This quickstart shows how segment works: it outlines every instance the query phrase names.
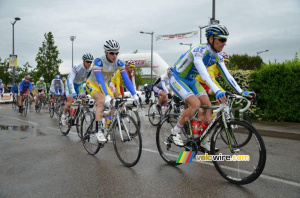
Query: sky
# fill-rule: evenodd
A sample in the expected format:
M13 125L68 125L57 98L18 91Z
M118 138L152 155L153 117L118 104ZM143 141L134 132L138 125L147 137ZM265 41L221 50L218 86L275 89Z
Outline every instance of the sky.
M55 44L60 52L59 57L63 62L60 66L60 73L67 73L71 70L72 60L72 43L69 36L76 36L74 43L74 64L79 64L83 54L88 52L99 58L104 54L103 45L106 40L113 39L120 43L120 54L132 53L135 49L141 52L150 52L151 42L151 36L147 34L140 34L140 31L154 32L154 49L169 65L173 65L184 52L189 49L189 45L182 45L178 43L188 43L199 44L200 40L199 36L187 39L166 41L156 41L155 37L159 35L180 33L199 30L199 26L206 26L212 15L212 0L108 0L25 0L0 0L0 55L2 59L8 58L12 51L12 23L17 16L22 19L15 24L15 52L18 56L18 65L23 66L27 61L31 66L36 66L35 58L42 43L45 39L44 34L50 31L54 34ZM223 50L230 55L235 54L247 54L252 56L261 51L270 50L260 55L265 63L269 62L289 60L295 57L295 53L300 51L300 27L299 23L300 15L300 0L253 0L249 1L235 0L216 0L215 17L221 24L226 26L229 31L229 38ZM202 34L202 42L206 41L204 28Z

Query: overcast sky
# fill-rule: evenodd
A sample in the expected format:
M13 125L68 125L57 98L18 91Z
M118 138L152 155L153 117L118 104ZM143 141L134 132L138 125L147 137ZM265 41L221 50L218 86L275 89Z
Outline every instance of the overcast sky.
M71 71L72 50L70 36L75 34L74 49L74 64L80 63L82 54L89 52L98 57L103 56L103 45L105 40L112 39L117 40L121 46L120 53L129 53L137 49L141 52L150 52L151 36L146 34L140 34L139 31L153 31L155 35L170 34L199 30L198 26L207 25L212 15L212 0L87 0L0 0L0 55L1 59L8 58L12 51L12 23L17 16L22 19L15 24L15 52L18 56L18 64L21 66L27 62L36 67L35 58L44 39L44 34L50 31L54 34L55 43L60 53L59 57L63 62L60 67L60 72L65 73ZM299 22L300 16L300 0L253 0L249 1L243 0L216 0L216 17L229 31L230 35L224 50L229 54L241 54L256 55L256 52L270 50L260 55L265 62L277 60L282 61L293 58L296 52L300 53L300 26ZM169 65L173 65L176 61L189 47L178 43L189 43L198 44L200 39L198 37L181 40L165 41L154 41L154 49ZM202 30L202 41L205 41L204 30Z

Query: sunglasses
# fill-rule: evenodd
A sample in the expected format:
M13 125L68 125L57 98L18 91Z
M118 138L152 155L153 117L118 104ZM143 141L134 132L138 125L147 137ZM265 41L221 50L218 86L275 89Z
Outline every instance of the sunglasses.
M118 52L109 52L110 55L118 55L120 53Z
M217 39L221 42L224 43L228 40L225 38L215 38Z
M87 63L91 64L93 62L91 61L84 61Z

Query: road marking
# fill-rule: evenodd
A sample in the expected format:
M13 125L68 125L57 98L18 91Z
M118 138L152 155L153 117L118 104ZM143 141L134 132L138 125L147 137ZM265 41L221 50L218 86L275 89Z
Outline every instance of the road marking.
M39 125L39 124L32 122L24 120L11 117L6 116L4 117L8 118L21 121L30 123L35 125ZM4 116L5 115L0 115L0 116Z
M262 174L258 177L261 178L262 178L286 184L291 185L298 187L300 187L300 183L284 179L278 178L276 177L263 174ZM213 166L215 165L211 162L206 162L198 161L195 159L193 159L193 161L199 163L211 166ZM142 150L147 151L153 153L159 153L158 151L150 149L144 148L142 148ZM233 168L225 166L222 167L228 170L234 170ZM169 155L177 158L180 155L167 154ZM246 173L250 173L249 171L241 170L242 172Z

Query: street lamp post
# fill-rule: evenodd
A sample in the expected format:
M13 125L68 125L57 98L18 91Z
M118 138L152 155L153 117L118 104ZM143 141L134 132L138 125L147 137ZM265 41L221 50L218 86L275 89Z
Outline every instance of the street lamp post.
M189 45L190 46L190 50L191 48L193 43L180 43L180 45Z
M13 29L12 34L13 34L12 37L13 35L12 48L12 55L14 55L14 27L15 23L19 20L22 20L18 17L16 17L14 22L11 22L12 26L12 31ZM15 82L15 66L13 66L13 86Z
M73 42L76 38L76 36L70 36L70 40L72 41L72 67L70 68L73 68Z
M141 34L150 34L151 36L151 85L152 83L152 77L153 63L153 36L154 32L146 32L140 31Z
M208 25L204 26L198 26L200 30L200 45L202 42L202 29L208 27Z
M257 52L257 56L261 53L270 51L268 50L264 50L266 51Z

